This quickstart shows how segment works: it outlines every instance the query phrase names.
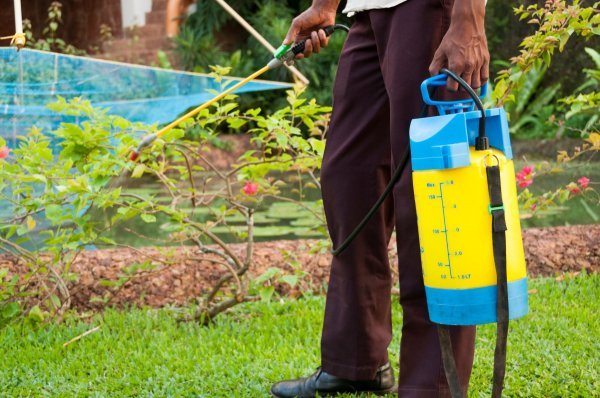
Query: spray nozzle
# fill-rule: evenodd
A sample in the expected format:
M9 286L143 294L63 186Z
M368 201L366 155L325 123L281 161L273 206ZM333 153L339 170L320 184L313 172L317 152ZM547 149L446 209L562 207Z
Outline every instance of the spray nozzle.
M156 133L153 133L143 138L140 142L135 150L130 154L129 158L131 161L135 161L139 158L140 154L144 148L148 147L151 143L155 141L157 137L158 137Z
M132 151L129 157L129 161L130 160L134 162L139 158L140 153L137 149Z

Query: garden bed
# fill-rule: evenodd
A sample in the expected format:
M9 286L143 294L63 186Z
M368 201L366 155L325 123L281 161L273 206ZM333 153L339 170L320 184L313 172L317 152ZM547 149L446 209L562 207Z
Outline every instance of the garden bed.
M207 255L198 253L195 248L161 248L152 247L139 249L127 248L81 252L71 268L79 277L76 282L71 282L72 305L79 310L98 310L108 305L122 306L133 305L159 307L170 304L180 305L190 302L202 292L211 287L226 271L223 267L206 260L199 261L199 257L206 259ZM576 226L526 229L523 234L529 274L533 276L550 276L568 272L599 272L600 265L600 225ZM299 278L298 285L291 289L288 285L277 285L278 291L287 295L296 296L307 290L322 291L328 278L330 258L330 253L309 253L315 242L310 240L282 240L256 244L252 274L259 275L272 266L286 273L297 273L292 264L301 264L301 270L306 273ZM25 268L16 264L10 256L2 255L0 259L0 268L5 267L21 273L28 272ZM127 273L125 269L133 264L147 262L146 268ZM393 243L390 247L390 257L396 270L397 259ZM241 254L245 249L245 245L232 245L233 250ZM128 278L124 284L114 284L120 278Z

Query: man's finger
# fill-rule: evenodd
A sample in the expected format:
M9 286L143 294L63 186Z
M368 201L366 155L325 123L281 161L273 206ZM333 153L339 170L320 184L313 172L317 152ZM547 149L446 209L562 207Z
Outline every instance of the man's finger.
M469 86L473 87L473 76L476 70L477 70L478 72L479 68L476 68L476 63L471 60L465 60L464 66L463 67L463 71L461 76Z
M473 86L472 82L473 74L474 73L466 71L460 76L469 86L473 87Z
M314 32L311 32L311 40L313 47L313 52L315 53L319 53L321 48L320 44L320 40L317 32L316 31L312 31Z
M465 71L464 64L463 66L462 61L449 61L449 64L448 69L453 72L457 75L462 77ZM448 77L447 82L447 90L456 92L459 88L459 84L455 80L450 77Z
M451 78L450 77L447 79L447 83L446 86L448 90L454 92L458 91L459 86L457 82Z
M432 61L429 67L429 71L431 76L434 76L439 74L440 70L444 65L445 58L437 52L436 52Z
M329 37L328 37L323 29L319 29L318 34L320 41L321 46L322 48L327 47L329 39Z
M303 53L304 55L304 57L309 57L311 56L313 51L313 47L312 40L310 39L306 39L305 44L305 48Z
M483 65L480 70L480 75L481 83L482 85L486 83L489 79L489 61L490 60L486 59Z
M481 69L479 69L472 73L471 78L471 87L473 87L475 89L480 88L482 84L481 81Z

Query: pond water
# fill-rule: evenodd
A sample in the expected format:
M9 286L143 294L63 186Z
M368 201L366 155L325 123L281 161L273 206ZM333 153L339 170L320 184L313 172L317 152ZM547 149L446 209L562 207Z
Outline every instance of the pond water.
M255 241L264 241L282 239L322 238L327 236L326 229L320 219L303 206L307 206L313 211L319 213L321 208L312 201L320 199L320 191L309 188L303 192L303 202L299 205L287 202L278 202L271 199L263 201L255 207ZM552 213L522 219L522 228L535 227L600 223L600 204L586 201L582 198L576 198L567 202L566 206ZM112 228L109 236L119 243L133 246L164 245L172 244L169 238L169 231L162 226L167 220L159 217L156 223L146 223L137 218ZM588 177L597 189L600 190L600 162L577 164L564 172L541 177L535 180L530 189L533 193L541 193L576 180L582 176ZM246 229L243 217L238 214L226 218L227 226L220 226L212 229L218 236L227 242L240 241L239 233L244 233ZM135 180L136 186L123 188L127 191L145 196L150 195L167 200L166 193L161 191L160 185L152 182ZM208 208L194 208L193 212L195 218L200 221L206 221L212 217L212 210ZM91 210L97 220L109 220L111 215L97 210ZM515 169L518 170L530 162L519 160L515 162ZM192 214L192 208L190 203L185 209ZM283 195L296 195L289 190Z
M254 212L254 236L256 242L282 239L322 238L327 236L320 201L320 191L315 188L307 188L303 189L301 198L292 187L296 185L289 183L287 187L280 187L283 196L296 199L297 203L276 200L272 198L266 198L257 203L252 205ZM146 223L137 217L113 226L108 233L108 237L122 244L129 245L136 247L154 245L164 246L174 244L170 239L170 233L166 225L168 217L158 214L156 223ZM211 229L215 234L228 243L235 242L242 242L247 230L246 221L242 214L237 212L225 218L225 225L220 225ZM123 192L133 193L145 197L153 197L158 201L168 202L170 198L160 185L150 180L139 181L133 180L134 186L123 186ZM215 211L222 204L216 201L213 208L205 207L197 207L193 208L191 202L181 204L180 209L189 214L195 220L202 222L216 220ZM109 211L92 209L91 214L96 221L108 222L113 214ZM195 186L201 186L199 178ZM236 186L233 190L239 190L242 186Z

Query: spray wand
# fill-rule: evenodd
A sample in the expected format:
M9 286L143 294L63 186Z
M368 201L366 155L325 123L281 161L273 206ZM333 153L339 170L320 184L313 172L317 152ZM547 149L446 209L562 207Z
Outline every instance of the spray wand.
M183 121L196 115L200 112L251 81L257 78L266 72L277 68L283 65L292 63L296 55L304 52L306 39L295 44L281 45L275 52L271 61L265 66L211 99L172 122L165 126L155 133L145 136L140 142L137 147L130 155L130 160L135 161L139 158L141 151L152 144L158 138L177 126ZM327 26L323 29L326 35L329 36L338 30L350 31L348 27L340 24Z

